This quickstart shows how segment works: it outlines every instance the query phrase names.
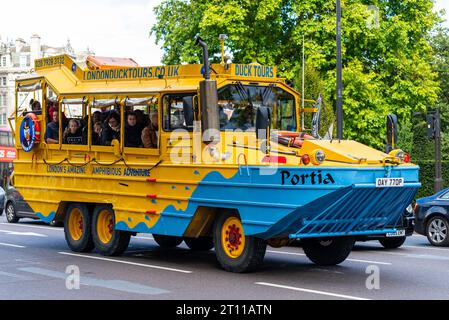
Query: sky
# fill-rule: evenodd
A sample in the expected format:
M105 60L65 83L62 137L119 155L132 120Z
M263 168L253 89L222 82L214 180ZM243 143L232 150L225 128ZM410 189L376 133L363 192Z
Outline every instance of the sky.
M50 46L64 46L69 38L74 51L84 51L89 47L97 56L124 57L132 58L141 65L161 65L162 50L155 43L155 39L149 36L151 27L155 22L153 8L163 0L72 0L68 1L54 0L15 0L13 1L2 1L0 12L0 35L3 41L9 38L22 38L28 42L33 34L39 34L41 38L41 43Z
M122 57L132 58L141 65L161 65L162 50L155 43L155 39L149 35L151 27L156 21L152 9L163 1L161 0L73 0L69 1L53 0L15 0L2 2L0 14L0 36L2 40L20 38L28 41L33 34L40 34L43 44L54 46L62 46L66 44L69 37L73 48L77 51L84 51L88 47L99 56ZM446 9L446 15L449 21L449 0L436 0L435 9ZM447 20L445 25L449 28L449 24Z

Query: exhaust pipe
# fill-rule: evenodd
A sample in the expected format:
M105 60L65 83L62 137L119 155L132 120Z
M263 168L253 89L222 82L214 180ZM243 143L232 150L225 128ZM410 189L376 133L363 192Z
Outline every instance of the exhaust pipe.
M201 118L202 140L205 144L213 143L217 144L220 140L220 128L219 117L218 98L217 85L216 81L210 79L210 72L209 63L208 46L199 36L196 39L195 44L201 46L203 49L204 74L203 72L204 80L199 82Z
M196 38L195 45L201 46L203 50L203 61L204 73L203 75L206 80L208 80L210 79L210 75L209 60L208 47L206 43L199 36Z

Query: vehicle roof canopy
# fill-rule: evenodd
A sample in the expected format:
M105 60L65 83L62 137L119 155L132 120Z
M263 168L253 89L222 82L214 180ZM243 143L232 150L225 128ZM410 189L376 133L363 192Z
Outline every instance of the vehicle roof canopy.
M19 84L29 83L44 78L58 95L80 95L118 93L157 93L163 91L197 91L199 81L203 80L203 65L199 64L143 67L135 66L119 66L120 63L127 64L132 62L128 60L124 61L117 60L115 66L110 68L103 68L95 70L83 69L78 65L67 54L35 60L35 76L17 80ZM236 81L267 82L284 82L284 79L277 78L275 66L263 66L259 64L230 64L226 66L219 64L211 64L211 78L218 81L227 79ZM112 61L102 61L105 62L112 63ZM96 62L101 63L101 59Z

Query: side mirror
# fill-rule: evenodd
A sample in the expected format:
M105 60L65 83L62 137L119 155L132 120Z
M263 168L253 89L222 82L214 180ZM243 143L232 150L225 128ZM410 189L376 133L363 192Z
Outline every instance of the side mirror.
M259 139L261 138L266 139L268 138L270 128L271 120L271 108L265 106L261 106L257 108L256 119L256 138ZM259 137L262 133L263 137Z
M386 153L388 153L392 150L396 148L397 138L397 116L394 114L389 114L387 117L387 123L386 121L387 129L387 140Z
M185 97L183 97L183 112L185 123L187 128L193 128L194 115L193 110L193 97L189 96Z

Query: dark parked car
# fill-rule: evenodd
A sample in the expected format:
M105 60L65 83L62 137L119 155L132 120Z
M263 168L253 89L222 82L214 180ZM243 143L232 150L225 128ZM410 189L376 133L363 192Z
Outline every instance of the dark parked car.
M3 188L1 186L0 189L0 217L3 214L5 201L5 192Z
M32 209L23 198L21 194L14 188L14 177L12 173L6 186L5 195L5 202L4 200L6 220L10 223L16 223L22 218L39 219L35 213ZM55 226L57 223L53 222L49 224Z
M391 249L398 248L403 245L407 237L412 235L414 231L415 220L413 212L413 208L411 203L405 210L402 216L401 220L399 224L394 227L398 231L390 234L376 235L356 238L357 241L363 241L378 240L384 248Z
M415 231L421 235L425 235L431 244L435 246L449 246L449 238L448 234L449 228L449 188L447 188L431 196L418 199L415 206L414 210L416 222Z

